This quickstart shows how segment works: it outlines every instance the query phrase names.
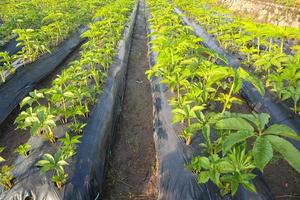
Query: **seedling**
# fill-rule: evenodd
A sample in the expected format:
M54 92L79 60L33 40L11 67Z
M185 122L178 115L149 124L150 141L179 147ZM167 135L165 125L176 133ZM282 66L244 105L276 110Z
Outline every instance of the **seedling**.
M6 74L7 72L14 73L13 60L14 62L14 56L11 56L7 53L9 52L4 51L6 52L0 52L0 62L4 63L0 67L0 74L2 82L5 82L6 80Z
M80 143L80 141L79 139L83 136L77 135L72 137L68 134L70 133L66 133L66 136L63 138L59 139L60 142L62 142L61 152L62 156L63 159L67 159L75 155L76 146L75 145Z
M20 155L26 157L29 155L29 152L31 148L31 145L27 143L23 144L17 147L15 151L16 152Z
M55 174L52 178L52 182L54 182L58 188L62 188L60 187L65 183L67 178L67 174L65 173L64 168L64 167L69 164L63 159L62 154L59 150L53 157L51 154L44 154L41 160L40 159L36 165L36 166L40 167L40 170L44 173L50 171L54 171L55 173Z
M55 139L53 131L53 129L56 125L55 121L54 120L54 115L51 114L50 109L42 106L33 110L30 106L26 111L22 111L20 115L16 118L16 122L18 123L18 128L23 129L29 128L30 129L30 133L34 136L39 136L37 135L45 136L46 140L48 138L51 143L55 143Z
M14 177L12 173L10 172L15 168L7 165L5 165L1 168L0 173L0 185L6 190L10 190L13 186L12 179L13 181Z

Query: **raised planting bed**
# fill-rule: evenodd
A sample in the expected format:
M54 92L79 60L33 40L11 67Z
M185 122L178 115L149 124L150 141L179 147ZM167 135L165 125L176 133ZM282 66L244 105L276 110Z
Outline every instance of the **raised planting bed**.
M97 10L95 17L101 19L92 24L89 31L85 32L82 36L87 37L87 41L82 47L80 60L71 63L69 68L63 71L61 76L54 80L51 88L34 91L20 103L27 109L20 114L16 120L19 128L24 129L31 136L27 143L18 149L21 155L9 165L2 165L2 169L8 169L6 179L1 178L1 184L7 189L1 193L0 199L10 200L14 199L94 199L99 198L104 179L105 161L118 117L122 100L127 62L133 26L135 21L137 5L133 0L117 0ZM30 113L41 120L41 115L46 120L36 130L33 125L22 120L29 117L24 113ZM61 94L60 101L56 92L58 85L62 89Z
M225 59L203 45L203 39L196 37L189 27L183 25L183 20L179 18L167 1L150 2L150 13L152 17L149 21L152 28L151 35L152 39L150 43L154 52L152 63L153 68L147 72L152 79L154 96L155 122L155 140L158 153L159 168L159 199L270 199L274 198L262 177L261 172L273 156L273 151L281 153L295 169L299 171L299 164L297 158L300 154L298 150L286 140L290 137L299 141L299 137L294 130L286 126L277 124L267 127L270 115L266 113L251 113L252 109L245 104L240 102L243 82L251 82L255 90L264 96L264 86L258 79L241 68L235 70L224 64ZM167 87L160 84L165 83Z

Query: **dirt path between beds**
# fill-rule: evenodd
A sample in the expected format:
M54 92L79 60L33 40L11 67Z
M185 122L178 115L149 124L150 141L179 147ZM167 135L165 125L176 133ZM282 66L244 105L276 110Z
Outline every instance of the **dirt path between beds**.
M145 71L149 68L148 59L146 32L146 24L144 12L145 5L143 1L140 2L136 23L134 28L131 51L129 57L126 86L124 97L123 108L118 129L117 130L115 143L112 147L112 155L108 162L108 172L106 181L106 186L104 190L104 200L111 200L132 199L137 200L151 200L157 199L156 178L156 169L155 150L153 138L153 128L152 99L151 95L150 84L145 75Z

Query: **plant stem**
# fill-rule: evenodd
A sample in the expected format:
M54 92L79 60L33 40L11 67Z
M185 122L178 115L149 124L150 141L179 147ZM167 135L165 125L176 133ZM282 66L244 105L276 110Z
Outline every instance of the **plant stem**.
M0 74L2 82L5 82L5 76L4 72L1 71Z
M260 53L260 39L261 38L257 37L257 46L258 56Z
M226 108L229 102L231 96L233 92L233 90L235 83L234 85L234 80L231 86L230 91L227 97L226 98L226 103L225 101L224 106L221 114L225 114L224 113L226 110Z
M284 38L281 38L281 42L280 49L281 53L283 53L284 43Z

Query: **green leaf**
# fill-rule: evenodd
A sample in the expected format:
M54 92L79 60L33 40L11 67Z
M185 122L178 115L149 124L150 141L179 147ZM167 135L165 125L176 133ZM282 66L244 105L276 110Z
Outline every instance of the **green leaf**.
M260 128L259 126L260 130L264 130L265 126L268 124L270 117L270 115L266 113L260 113L259 115L258 113L258 117L260 124Z
M201 164L201 167L205 169L209 169L210 165L210 162L208 158L206 157L199 157L199 160Z
M209 171L201 171L199 175L198 176L198 182L201 183L205 183L209 180L210 176L210 175Z
M68 163L64 160L60 160L60 162L59 160L57 164L60 166L68 165Z
M246 81L250 82L258 91L263 97L265 93L265 88L263 83L253 75L251 74L250 74L240 67L239 69L238 67L238 73L241 78Z
M5 159L4 158L0 156L0 163L5 161Z
M256 189L254 185L255 184L253 184L250 182L245 182L241 184L243 185L243 187L248 190L252 192L256 193Z
M269 127L269 128L265 130L263 134L266 134L277 135L279 136L291 138L295 140L300 141L300 138L295 131L291 128L285 125L282 125L276 124Z
M227 152L228 151L235 145L239 143L244 141L254 135L254 132L250 131L246 131L242 130L235 133L230 134L224 141L223 146L223 151Z
M254 131L254 129L247 121L242 118L237 117L235 118L229 118L223 119L217 122L215 126L217 128L215 129L228 130L243 130Z
M272 145L273 149L274 149L280 153L284 158L284 159L288 161L288 162L294 169L300 173L300 153L291 143L284 139L278 136L270 135L266 135L268 136L265 136L270 142Z
M20 106L21 109L24 105L29 104L29 106L32 102L32 98L30 97L26 97L21 101Z
M256 139L256 140L253 147L253 156L257 167L262 171L271 159L272 159L273 155L273 151L271 143L265 137L261 136Z

